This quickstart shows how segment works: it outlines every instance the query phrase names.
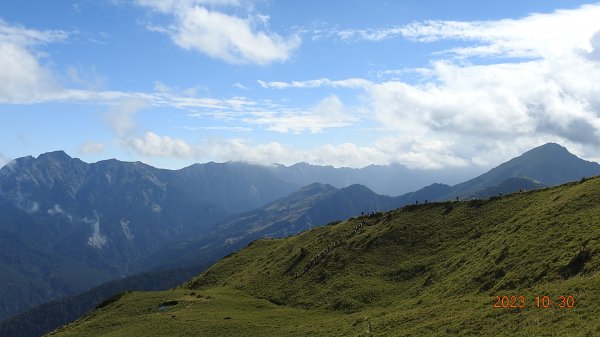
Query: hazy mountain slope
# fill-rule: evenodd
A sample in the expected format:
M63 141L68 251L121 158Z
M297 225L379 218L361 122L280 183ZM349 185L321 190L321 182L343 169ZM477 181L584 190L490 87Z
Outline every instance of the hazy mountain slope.
M335 168L331 166L314 165L305 163L299 163L289 166L277 165L270 168L281 179L295 184L299 186L304 186L314 182L329 184L337 188L343 188L355 184L361 184L379 194L393 196L401 195L418 189L434 182L444 182L448 184L456 184L472 177L481 172L472 168L447 168L443 170L427 169L411 169L399 164L383 165L370 165L363 168Z
M97 310L57 332L53 336L88 336L102 334L121 336L152 334L156 336L217 335L241 336L248 334L282 336L302 335L331 336L392 335L396 336L497 335L498 331L516 336L545 335L597 335L600 331L600 308L596 304L600 299L600 226L600 177L583 182L490 199L407 206L398 210L313 229L291 238L258 240L239 252L224 259L183 287L166 292L126 294L111 304ZM494 309L495 296L524 296L526 308ZM553 309L536 308L535 297L545 295L552 299ZM574 309L558 308L561 296L574 296Z
M211 162L204 164L195 164L177 171L170 171L170 178L168 182L176 187L177 195L175 196L177 200L209 200L223 208L230 214L248 211L285 196L295 191L300 185L284 181L275 175L265 166L234 162L220 163Z
M214 261L245 246L250 242L263 237L286 237L316 226L320 226L336 220L340 220L366 212L377 210L388 210L400 206L400 199L378 195L362 185L354 185L341 189L337 189L329 185L315 183L302 188L298 191L258 209L235 216L222 223L211 233L193 239L171 244L160 250L148 258L144 269L149 270L157 268L170 268Z
M206 232L233 212L246 211L289 194L295 188L259 167L232 163L196 165L180 170L161 170L139 162L132 163L110 160L88 164L58 151L41 155L37 158L29 157L19 158L0 169L0 230L5 238L14 238L4 245L0 245L0 261L7 261L1 265L0 282L9 285L0 292L0 319L26 308L60 296L76 293L113 278L119 278L136 270L140 262L168 242Z
M554 143L548 143L525 152L521 155L506 162L477 177L452 186L440 184L433 184L416 191L400 196L409 203L417 201L422 202L426 199L432 201L454 200L457 196L461 199L487 197L498 194L499 192L510 193L525 189L531 189L546 186L552 186L600 174L600 164L583 160L572 154L566 148ZM524 180L508 180L512 178L520 178ZM518 183L522 183L520 187Z
M530 150L517 157L510 160L475 178L453 186L454 193L465 194L465 193L474 192L483 188L497 185L510 178L528 178L549 186L552 186L575 180L600 174L600 164L583 160L572 154L566 148L554 143L548 143Z

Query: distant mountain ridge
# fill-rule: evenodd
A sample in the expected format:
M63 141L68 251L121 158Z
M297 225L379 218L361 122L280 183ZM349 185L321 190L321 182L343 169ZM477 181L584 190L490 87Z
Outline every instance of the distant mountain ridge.
M266 237L281 238L297 234L308 229L346 218L376 211L390 210L402 206L404 201L397 197L380 196L364 186L356 184L342 189L337 189L330 185L314 183L300 189L300 190L257 209L234 216L224 221L214 228L211 233L204 234L194 239L182 241L166 247L160 250L147 259L145 270L178 268L199 263L209 264L228 254L239 250L254 240Z
M481 175L454 186L435 184L402 197L410 197L415 200L424 200L420 196L427 195L429 199L439 201L452 199L456 197L462 198L487 197L492 196L482 191L496 188L498 192L511 193L523 189L557 185L587 177L600 175L600 164L581 159L569 152L566 148L555 143L547 143L526 152L496 167ZM513 178L521 178L522 186L519 186ZM432 193L431 190L434 186L436 191Z
M410 204L461 198L484 198L525 189L530 190L600 174L600 165L579 159L557 144L547 144L531 150L475 178L453 186L436 184L393 198L376 194L365 186L353 185L339 189L325 184L313 184L299 190L295 182L321 177L347 185L354 174L370 172L374 175L384 168L371 166L366 171L298 164L288 168L281 166L269 167L240 163L218 163L196 164L180 170L162 170L139 162L131 163L109 160L88 164L61 151L17 159L0 170L0 274L6 286L0 289L0 319L50 299L79 292L91 286L136 272L162 268L184 267L215 260L261 237L282 237L292 235L309 228L374 210L387 210Z
M233 163L194 165L181 170L161 170L139 162L132 163L109 160L88 164L61 151L41 154L38 158L29 157L19 158L0 169L0 232L5 239L10 238L0 249L1 282L7 286L0 288L0 319L33 305L58 297L75 293L108 280L124 276L136 270L136 265L167 242L207 231L229 215L252 209L291 193L297 187L279 179L261 168Z

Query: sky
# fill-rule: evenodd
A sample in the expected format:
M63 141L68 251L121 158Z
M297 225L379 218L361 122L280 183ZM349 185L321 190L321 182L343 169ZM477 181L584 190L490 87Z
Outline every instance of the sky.
M545 142L558 142L580 157L600 161L600 3L576 1L394 1L154 0L0 1L0 166L18 157L60 150L88 162L111 158L176 169L198 162L242 161L265 164L306 162L315 164L353 167L397 163L416 169L490 168Z

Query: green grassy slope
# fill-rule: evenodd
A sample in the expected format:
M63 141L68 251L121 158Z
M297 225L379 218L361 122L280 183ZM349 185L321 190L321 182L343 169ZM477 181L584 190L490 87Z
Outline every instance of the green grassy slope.
M401 209L368 217L353 218L343 222L313 229L291 238L258 240L238 253L226 257L207 271L177 289L152 293L128 293L54 333L58 336L124 336L141 335L164 336L413 336L418 334L430 336L476 336L485 335L550 336L555 335L600 336L600 257L600 177L583 182L491 199L406 206ZM493 309L494 296L525 296L526 308ZM535 307L535 296L550 296L554 305L547 309ZM558 308L559 296L574 296L574 308ZM159 309L160 305L169 302L174 305Z

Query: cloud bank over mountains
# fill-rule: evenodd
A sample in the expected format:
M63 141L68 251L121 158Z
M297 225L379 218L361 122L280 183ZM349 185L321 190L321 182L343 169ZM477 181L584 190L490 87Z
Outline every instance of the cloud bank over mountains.
M345 43L381 44L394 39L408 40L417 45L429 45L435 48L427 66L414 69L387 69L374 76L299 78L295 80L269 80L256 78L253 86L236 82L231 84L248 96L219 97L193 90L175 90L157 81L152 91L93 90L65 85L51 66L52 55L45 52L46 46L68 42L73 33L61 30L38 30L0 20L0 82L0 102L5 104L78 103L103 105L108 114L104 122L109 125L118 147L135 156L188 159L196 161L219 160L239 160L269 164L306 162L356 167L372 164L400 163L411 167L428 168L477 165L490 166L534 146L551 141L562 143L590 160L600 147L600 3L575 8L508 19L481 21L417 21L405 25L367 28L331 29L319 32L319 38ZM239 67L264 67L287 64L304 46L302 40L308 33L276 32L269 27L270 17L255 10L252 2L231 0L139 0L130 5L148 13L142 28L182 49ZM197 130L198 136L192 138L140 125L138 111L160 109L178 112L186 130ZM92 154L104 152L110 145L91 140L81 143L80 154ZM291 93L304 93L313 100L312 104L302 104L286 98ZM239 136L202 136L212 130L237 132ZM343 133L350 136L338 139L328 135ZM265 97L282 96L278 102Z

